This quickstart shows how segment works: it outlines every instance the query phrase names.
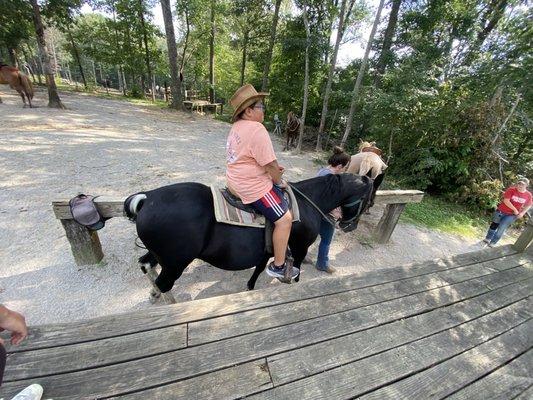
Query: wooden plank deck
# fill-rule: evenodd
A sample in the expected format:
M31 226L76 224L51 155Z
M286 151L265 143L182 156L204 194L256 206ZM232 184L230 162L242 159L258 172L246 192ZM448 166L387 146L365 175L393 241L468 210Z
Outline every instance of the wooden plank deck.
M344 399L451 398L456 399L529 398L533 386L533 322L533 259L531 252L517 253L510 245L432 261L389 269L358 276L335 277L165 306L74 323L33 327L23 345L9 349L8 361L0 397L9 397L27 385L38 381L46 390L43 398L64 399L292 399Z

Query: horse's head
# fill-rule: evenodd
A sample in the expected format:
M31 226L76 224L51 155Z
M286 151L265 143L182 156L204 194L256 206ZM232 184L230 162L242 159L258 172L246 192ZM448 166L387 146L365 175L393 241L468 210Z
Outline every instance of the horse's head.
M369 178L365 176L358 176L350 174L344 174L342 178L347 194L346 199L341 206L342 213L342 217L339 223L339 227L345 232L350 232L356 229L361 215L367 208L370 195L372 191L373 181Z

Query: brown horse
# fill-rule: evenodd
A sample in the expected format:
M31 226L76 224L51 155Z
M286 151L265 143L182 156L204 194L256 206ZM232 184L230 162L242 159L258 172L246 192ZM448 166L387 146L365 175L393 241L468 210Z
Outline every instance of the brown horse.
M295 146L295 142L299 132L300 124L300 120L292 111L287 114L287 121L285 129L286 139L287 137L286 145L284 150L289 150L290 148Z
M9 66L0 62L0 84L9 84L11 88L17 91L20 95L24 103L24 107L26 107L26 97L28 100L30 108L32 107L31 101L34 95L33 88L31 82L27 76L14 67ZM2 101L0 97L0 104Z

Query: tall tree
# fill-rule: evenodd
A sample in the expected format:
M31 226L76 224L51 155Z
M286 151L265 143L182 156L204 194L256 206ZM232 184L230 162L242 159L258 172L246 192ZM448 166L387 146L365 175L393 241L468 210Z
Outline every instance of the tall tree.
M262 90L263 92L267 91L268 87L268 83L272 56L274 45L276 38L276 34L278 23L280 6L281 4L281 0L276 0L275 5L274 14L272 23L268 50L266 56L264 68L263 72L262 85Z
M171 77L171 84L172 100L171 107L177 109L183 109L183 101L181 87L181 82L179 78L177 59L177 51L172 14L170 7L170 0L161 0L162 9L165 27L168 55Z
M148 36L147 31L144 14L144 5L143 0L139 0L139 16L141 24L143 39L145 54L145 61L147 70L148 80L149 87L151 87L151 97L152 101L155 101L155 88L153 84L152 71L150 60L150 56L148 44Z
M48 107L65 109L65 108L60 99L54 77L54 74L51 68L50 59L44 34L44 28L41 17L39 6L36 0L30 0L33 10L33 19L35 27L37 42L41 58L43 63L44 71L48 89L48 99L49 97Z
M365 52L357 77L354 87L350 109L346 124L346 128L341 142L341 146L344 146L350 133L354 114L362 79L364 75L369 53L380 18L382 9L384 4L384 0L380 0L376 15L365 51Z
M302 114L300 122L299 135L297 147L297 152L301 152L302 148L303 136L305 128L306 116L308 103L309 91L309 51L311 40L311 35L308 16L307 11L307 1L304 0L303 3L303 15L302 13L306 33L305 58L304 86L302 110Z
M215 101L215 56L214 52L215 48L215 8L216 2L215 0L211 0L210 26L210 36L209 59L209 101L213 104Z
M400 6L402 0L392 0L392 6L391 11L389 15L388 23L384 34L382 47L380 55L377 62L376 69L376 73L374 83L377 88L381 85L381 78L385 71L387 63L389 63L392 56L391 48L392 44L392 41L396 28Z
M316 150L319 151L322 149L322 137L324 132L329 101L329 97L330 97L334 71L337 59L338 52L344 30L345 13L347 0L342 0L340 9L338 27L334 50L330 62L327 81L324 96L321 117L317 139Z

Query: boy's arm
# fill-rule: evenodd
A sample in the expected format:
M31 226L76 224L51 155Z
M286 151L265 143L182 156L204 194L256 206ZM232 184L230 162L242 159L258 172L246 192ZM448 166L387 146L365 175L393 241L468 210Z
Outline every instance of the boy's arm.
M286 187L287 185L285 181L283 181L282 177L284 170L278 163L277 160L275 160L265 165L265 168L267 172L271 177L273 182L278 186L282 187Z

